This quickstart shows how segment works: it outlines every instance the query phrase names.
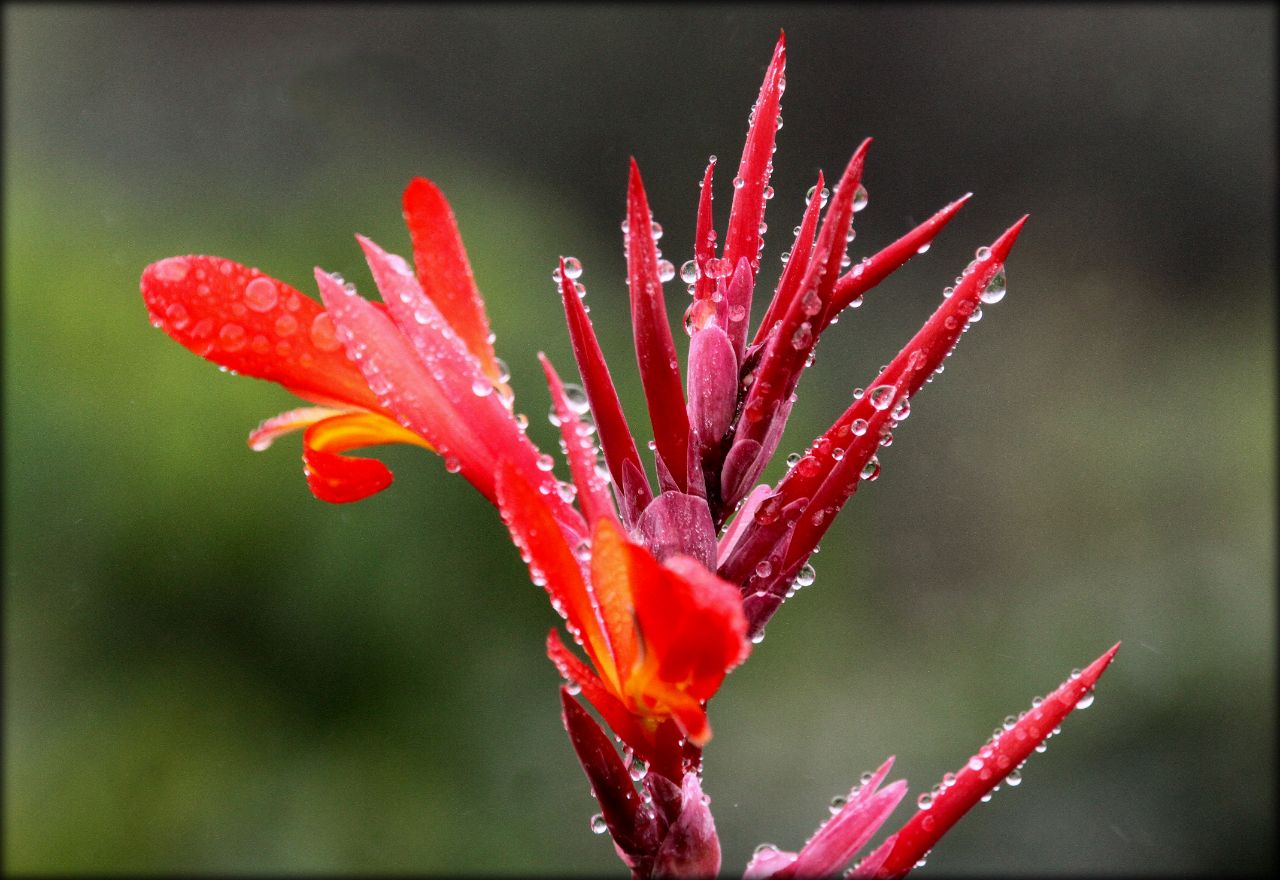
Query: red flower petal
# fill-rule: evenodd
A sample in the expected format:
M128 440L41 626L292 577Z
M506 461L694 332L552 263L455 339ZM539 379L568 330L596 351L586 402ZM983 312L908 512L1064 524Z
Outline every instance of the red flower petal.
M663 299L662 284L659 278L655 242L650 233L652 219L637 164L632 158L628 190L627 266L636 354L655 437L656 449L681 491L687 491L687 468L689 428L678 362Z
M564 259L560 262L562 299L575 358L595 419L603 453L612 478L624 521L630 524L652 499L652 491L646 478L633 437L627 423L604 357L583 304L576 292L573 281L564 274Z
M381 461L338 454L353 449L392 443L407 443L430 448L424 440L383 415L365 412L338 415L318 421L309 426L304 435L303 452L304 472L312 493L321 500L333 503L347 503L360 500L388 487L394 479L391 472Z
M334 324L321 305L290 286L234 261L208 256L186 256L164 259L145 268L141 280L141 291L153 323L192 352L236 372L279 383L312 402L339 403L370 409L380 408L359 370L350 360L334 332Z
M764 191L767 186L780 115L780 101L784 86L785 54L785 34L780 34L775 50L753 109L748 133L734 186L734 196L723 251L728 266L736 267L739 260L745 258L751 266L753 280L759 266L758 255L761 238L760 227L764 214L766 201Z
M961 817L1030 756L1035 747L1045 740L1092 689L1121 646L1117 643L1080 674L1069 678L1039 704L1034 706L1011 728L1004 731L994 742L985 746L956 773L954 784L945 787L928 808L918 810L897 834L897 840L891 852L876 874L880 878L898 878L906 875L912 868Z
M482 298L475 283L472 271L452 209L441 191L429 180L414 177L403 194L404 217L410 233L418 279L423 289L458 335L492 381L500 381L500 372L490 338L490 330Z
M654 753L655 739L634 714L611 692L606 684L562 642L558 633L553 629L548 634L546 649L548 656L563 678L580 688L582 695L600 714L615 734L640 755L648 756Z
M595 667L616 691L620 689L620 678L613 647L602 625L597 603L584 578L580 562L568 544L544 496L531 486L509 461L499 465L496 483L498 508L516 546L529 567L533 582L546 588L556 611L564 617L572 634L583 646Z

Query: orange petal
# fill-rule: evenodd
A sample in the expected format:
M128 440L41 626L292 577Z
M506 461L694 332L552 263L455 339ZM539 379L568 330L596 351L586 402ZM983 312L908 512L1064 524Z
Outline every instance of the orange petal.
M601 674L615 690L619 690L619 674L609 639L601 625L599 612L592 594L584 580L581 567L544 497L525 480L512 464L504 460L500 466L496 481L498 506L503 520L507 524L514 542L529 566L533 580L546 588L557 611L563 616Z
M637 664L642 661L640 643L636 629L635 611L632 593L631 551L633 545L629 544L615 521L608 518L601 518L596 523L592 543L591 578L603 625L612 646L618 669L624 688L626 680L633 675ZM642 548L633 548L644 554Z
M255 451L265 451L280 437L292 432L304 429L321 420L341 415L351 411L322 407L305 407L288 411L263 421L248 437L248 445Z
M411 237L417 277L424 290L478 361L488 377L498 383L501 375L490 339L489 325L482 298L476 285L453 211L443 194L430 180L414 178L403 193L403 212Z
M314 422L308 427L304 436L303 453L304 469L309 487L317 498L332 503L347 503L363 499L389 486L393 478L389 469L381 462L373 459L346 456L339 453L353 449L382 444L405 443L431 448L422 438L380 414L365 412L351 412L337 415Z
M207 256L178 256L149 265L142 274L141 290L153 324L196 354L236 372L279 383L303 397L318 402L349 404L368 409L379 409L376 399L336 336L334 325L320 304L290 286L230 260Z

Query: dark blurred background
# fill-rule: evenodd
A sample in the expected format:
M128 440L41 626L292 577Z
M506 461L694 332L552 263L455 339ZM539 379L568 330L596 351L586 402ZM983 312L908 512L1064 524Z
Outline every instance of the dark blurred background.
M916 794L962 763L998 722L1121 638L1125 644L1092 709L1074 715L1013 789L974 811L935 852L925 873L1236 873L1274 866L1276 9L1269 6L624 6L7 6L4 10L5 866L16 872L620 872L608 841L587 831L595 805L559 724L555 673L541 649L553 617L484 500L420 450L387 449L398 482L357 506L326 507L307 493L294 437L259 455L244 447L247 431L294 400L274 385L224 376L149 327L137 286L145 263L193 251L233 257L310 291L317 263L371 289L352 232L407 254L398 196L411 175L432 176L451 196L534 439L555 448L536 351L574 373L549 273L561 253L584 261L594 317L634 426L645 425L630 345L620 239L628 155L639 159L671 260L689 258L698 180L709 153L721 156L716 217L722 229L747 116L780 26L790 52L764 275L771 282L818 167L836 175L861 138L874 136L854 259L877 249L966 190L977 195L936 243L831 330L804 382L781 452L806 444L906 341L974 251L1026 211L1033 215L1009 266L1010 294L970 333L881 458L884 466L822 543L817 582L790 602L714 703L706 776L731 873L762 840L795 849L827 813L827 802L891 753Z

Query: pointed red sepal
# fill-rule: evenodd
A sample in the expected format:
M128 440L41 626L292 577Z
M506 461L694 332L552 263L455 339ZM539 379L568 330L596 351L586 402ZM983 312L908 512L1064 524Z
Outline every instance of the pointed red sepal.
M846 237L851 223L855 194L859 184L867 150L871 142L868 138L859 147L851 158L834 193L814 250L814 255L797 292L777 329L769 331L768 340L745 401L735 438L739 441L749 439L762 442L772 429L781 405L792 393L817 338L816 325L833 293L842 259L847 247Z
M712 275L710 263L715 257L715 233L712 208L713 196L713 176L716 162L713 156L707 166L701 185L697 215L694 248L694 259L699 272L695 282L694 304L710 300L714 293L717 281ZM715 312L714 307L704 307L693 316L695 329L701 329Z
M988 256L979 260L917 333L878 376L865 393L818 439L776 487L780 506L807 497L811 499L790 540L783 571L801 565L835 517L836 512L858 486L858 475L875 450L874 445L867 449L867 441L877 442L887 417L892 418L897 401L903 396L913 397L956 344L979 301L981 293L1003 265L1027 217L1022 218L993 243ZM875 405L887 392L875 390L891 386L893 403L879 412ZM862 435L856 434L861 422L868 424Z
M1045 699L1023 714L1017 722L992 742L985 745L956 773L954 784L946 785L927 808L918 810L898 833L893 849L875 875L886 880L905 876L915 865L962 816L1027 759L1036 747L1055 732L1064 719L1092 690L1120 647L1118 642L1077 676L1070 677Z
M830 319L878 284L926 247L949 222L973 195L969 193L944 207L928 219L874 255L861 261L839 279L822 329L829 325Z
M786 315L806 273L813 250L818 219L822 203L821 193L824 187L824 175L820 172L808 203L785 268L780 278L775 294L753 339L752 345L760 344L768 335L772 327Z
M722 254L729 267L736 267L740 258L745 258L751 266L753 279L759 268L760 227L765 211L765 192L770 175L772 155L779 125L781 96L785 86L785 36L780 34L757 99L754 105L747 137L734 186L734 196Z
M628 189L628 209L627 260L634 338L638 364L650 414L657 454L661 457L680 490L686 491L689 427L679 366L663 299L662 284L659 278L655 243L651 234L652 218L638 167L632 158Z
M423 178L414 178L404 192L402 201L404 216L411 237L417 278L425 291L491 380L500 382L501 371L495 356L483 300L477 287L453 211L444 195L434 183Z
M580 507L587 522L592 524L603 517L617 521L617 515L606 483L597 472L597 461L595 445L591 435L595 430L582 421L570 406L561 380L547 357L541 351L538 356L544 370L574 483Z
M624 521L630 526L653 497L632 433L628 425L606 362L583 303L576 292L575 283L565 274L564 260L560 259L561 294L575 359L595 420L606 463L613 480L614 489Z
M382 409L357 366L350 359L336 335L333 321L319 303L290 286L252 268L218 257L193 255L168 258L147 266L142 275L140 288L153 324L194 353L238 373L278 383L307 400L326 404L337 403L375 410Z
M562 719L575 753L589 780L604 820L615 843L632 860L651 858L661 840L654 810L647 809L612 741L565 688L561 688Z

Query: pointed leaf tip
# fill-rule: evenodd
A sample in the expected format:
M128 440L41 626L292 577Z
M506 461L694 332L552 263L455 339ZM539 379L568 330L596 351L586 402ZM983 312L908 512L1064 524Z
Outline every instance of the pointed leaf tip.
M874 876L881 878L899 878L905 876L951 827L985 796L1020 767L1036 748L1053 734L1068 714L1077 708L1092 690L1120 647L1117 643L1080 673L1075 672L1044 698L1033 702L1031 709L1023 713L1010 727L1008 722L998 736L984 744L964 766L955 772L953 781L911 817L898 833L892 850Z
M1007 230L992 244L991 249L993 259L998 262L1004 262L1007 258L1022 229L1030 215L1028 214L1022 217Z

